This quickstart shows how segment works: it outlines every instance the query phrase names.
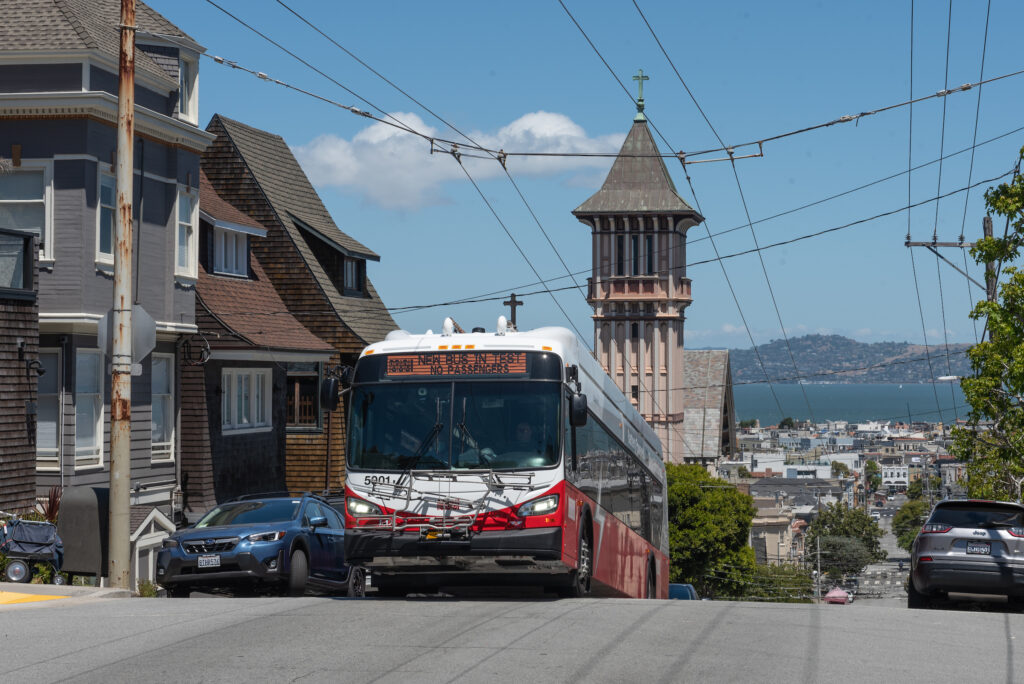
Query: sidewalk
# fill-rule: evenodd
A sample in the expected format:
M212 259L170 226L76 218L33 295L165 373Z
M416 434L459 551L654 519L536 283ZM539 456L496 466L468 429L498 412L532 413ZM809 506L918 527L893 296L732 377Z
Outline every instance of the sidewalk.
M0 606L46 601L58 599L73 599L128 598L133 595L130 591L123 589L80 586L0 582Z

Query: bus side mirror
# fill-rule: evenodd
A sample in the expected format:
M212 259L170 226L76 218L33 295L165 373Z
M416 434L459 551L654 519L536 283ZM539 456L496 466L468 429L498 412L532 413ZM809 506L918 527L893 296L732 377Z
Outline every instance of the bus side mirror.
M570 396L570 422L573 427L581 427L586 425L588 416L587 413L587 399L585 394L574 394Z
M320 389L320 396L321 406L323 410L333 411L337 409L340 403L340 393L339 393L341 382L337 377L330 376L323 379Z

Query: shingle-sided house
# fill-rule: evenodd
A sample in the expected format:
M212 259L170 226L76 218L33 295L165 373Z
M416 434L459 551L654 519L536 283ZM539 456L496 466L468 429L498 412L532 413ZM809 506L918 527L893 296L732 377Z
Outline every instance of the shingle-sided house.
M119 5L118 0L4 0L0 5L0 155L11 169L0 176L0 227L30 232L39 238L38 269L39 363L45 374L36 399L36 491L43 495L51 485L109 485L110 377L97 335L98 323L113 302L113 232L118 75ZM137 8L134 168L134 276L132 287L136 302L155 320L156 349L141 362L142 374L132 378L131 473L132 505L162 506L168 512L177 480L179 437L177 427L178 343L195 332L195 285L198 278L199 157L212 137L198 127L197 80L199 55L205 48L140 1Z
M200 232L196 316L200 334L181 347L179 359L181 366L182 421L181 458L184 513L190 520L216 503L242 494L286 489L285 460L286 425L301 422L316 424L315 401L321 369L335 352L331 346L305 329L288 311L253 253L253 247L266 238L267 230L218 196L202 172L200 176ZM327 472L323 471L319 489L326 488Z
M252 242L253 253L286 307L304 327L334 348L328 364L353 364L364 346L383 339L396 326L367 275L367 261L380 261L377 254L338 228L284 140L280 137L215 114L206 129L217 137L203 155L202 167L218 195L266 228L267 236ZM307 380L324 375L324 363L310 367L301 363L286 366L285 382L296 409L309 401L316 407L312 412L290 410L285 420L285 479L288 489L324 491L327 470L330 490L341 489L344 471L342 410L328 412L321 410L315 385Z
M718 461L733 459L738 453L736 431L736 421L728 350L684 350L682 355L683 369L683 394L684 416L681 426L681 437L685 445L682 455L682 462L702 465L715 475Z

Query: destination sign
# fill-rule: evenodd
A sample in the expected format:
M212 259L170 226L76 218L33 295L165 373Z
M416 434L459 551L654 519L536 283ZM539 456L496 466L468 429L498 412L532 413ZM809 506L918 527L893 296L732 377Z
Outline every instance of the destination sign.
M458 375L462 376L483 375L523 375L527 373L526 360L527 356L525 352L437 352L390 355L386 357L386 376L447 376Z

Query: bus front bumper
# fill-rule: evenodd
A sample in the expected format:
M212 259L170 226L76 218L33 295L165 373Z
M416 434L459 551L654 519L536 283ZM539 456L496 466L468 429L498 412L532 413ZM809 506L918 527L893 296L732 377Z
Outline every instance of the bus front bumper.
M345 536L346 562L371 567L432 566L477 567L483 561L498 566L525 565L532 561L543 564L547 561L561 562L562 555L562 532L561 527L473 532L466 539L446 540L440 539L426 540L416 529L392 533L387 531L348 529Z

